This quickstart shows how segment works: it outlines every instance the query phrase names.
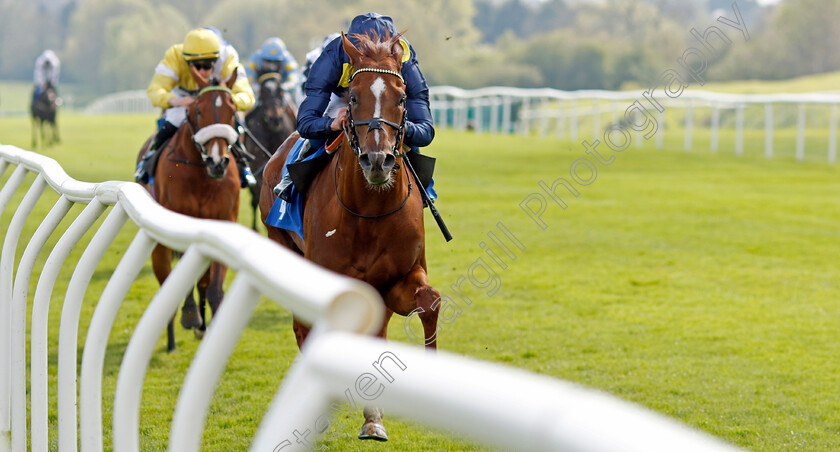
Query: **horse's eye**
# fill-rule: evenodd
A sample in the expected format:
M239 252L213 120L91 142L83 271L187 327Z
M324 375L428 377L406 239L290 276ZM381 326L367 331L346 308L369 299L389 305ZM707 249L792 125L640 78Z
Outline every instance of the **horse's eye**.
M357 102L356 96L351 94L350 99L350 104L354 106L358 103Z

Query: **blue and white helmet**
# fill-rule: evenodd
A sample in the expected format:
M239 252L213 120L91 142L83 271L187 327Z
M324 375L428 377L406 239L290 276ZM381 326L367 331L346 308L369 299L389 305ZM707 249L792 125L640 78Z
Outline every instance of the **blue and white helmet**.
M282 39L275 37L267 38L262 45L260 52L260 57L265 61L284 61L286 58L286 46Z

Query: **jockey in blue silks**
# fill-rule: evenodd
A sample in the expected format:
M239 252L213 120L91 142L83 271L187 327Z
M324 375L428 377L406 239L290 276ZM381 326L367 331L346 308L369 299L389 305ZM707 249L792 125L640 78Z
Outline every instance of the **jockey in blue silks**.
M342 41L339 37L329 42L312 66L305 85L305 97L298 111L297 129L302 137L310 140L310 148L315 151L314 157L323 154L326 141L336 138L342 131L342 124L346 116L346 104L342 99L349 85L349 76L352 72L349 56L343 50ZM401 71L406 87L406 118L404 144L414 151L431 143L435 135L429 100L429 91L426 81L419 68L416 52L402 37L403 47L411 50L404 55ZM397 35L392 18L372 12L354 17L347 34L353 44L359 43L354 35L364 35L374 32L380 37ZM273 191L281 198L288 201L292 183L287 173ZM430 197L436 199L431 184L428 188Z

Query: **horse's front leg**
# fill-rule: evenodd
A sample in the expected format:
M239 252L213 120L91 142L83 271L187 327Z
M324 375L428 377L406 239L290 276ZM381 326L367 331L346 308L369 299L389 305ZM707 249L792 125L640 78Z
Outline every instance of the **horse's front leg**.
M152 252L152 262L153 270L158 281L162 285L167 278L171 271L172 251L168 248L158 244ZM174 328L174 314L167 326L167 351L171 352L175 350Z
M440 311L440 295L438 291L429 285L425 268L418 264L401 280L390 289L384 296L386 307L403 316L418 315L423 326L424 332L424 343L428 350L436 350L438 315Z
M200 338L208 323L206 318L205 307L205 303L209 303L212 315L215 316L224 295L223 286L227 268L223 265L214 261L199 281L198 285L199 299L199 311L201 318L201 326L195 333Z

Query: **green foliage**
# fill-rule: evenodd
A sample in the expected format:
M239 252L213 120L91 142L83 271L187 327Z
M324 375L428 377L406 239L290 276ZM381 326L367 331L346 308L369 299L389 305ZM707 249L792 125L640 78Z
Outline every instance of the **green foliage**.
M803 75L827 72L840 70L840 45L840 26L836 19L840 13L840 3L833 0L789 0L779 5L770 18L767 26L752 30L749 43L740 42L714 71L715 78L719 80L736 79L758 79L779 80Z
M145 88L166 48L181 41L191 27L217 26L245 60L270 36L281 37L299 61L329 33L347 29L353 16L372 10L391 16L418 52L423 72L431 85L449 84L470 88L492 85L570 89L595 88L609 89L647 85L662 71L675 66L675 61L687 47L699 45L689 35L690 28L723 27L734 43L713 61L706 76L711 80L742 79L779 79L840 69L840 27L834 19L840 14L840 3L833 0L788 0L775 7L761 7L753 0L741 0L737 3L750 31L750 42L743 42L734 30L714 20L721 15L732 18L731 1L634 0L580 1L477 0L396 2L384 0L330 0L317 3L288 0L171 0L91 0L70 2L62 11L40 8L38 2L0 0L0 77L29 80L34 60L45 47L56 49L64 64L63 81L78 83L82 92L102 94L120 90Z

